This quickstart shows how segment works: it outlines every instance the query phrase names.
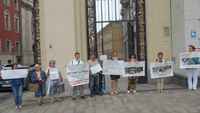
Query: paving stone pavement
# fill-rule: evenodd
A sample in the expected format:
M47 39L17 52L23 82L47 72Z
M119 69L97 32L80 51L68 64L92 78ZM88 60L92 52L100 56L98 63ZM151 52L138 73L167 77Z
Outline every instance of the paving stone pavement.
M41 106L37 105L37 100L34 98L32 93L28 92L24 93L23 109L19 113L200 113L200 90L194 91L189 91L181 87L174 85L167 85L165 91L161 94L155 91L155 85L144 84L137 87L138 91L135 95L129 95L125 93L122 93L116 96L111 96L107 95L101 96L97 96L92 98L88 97L85 99L79 99L74 101L69 97L59 98L61 99L59 102L51 103L48 97L45 98L45 104ZM13 98L10 98L5 101L0 101L0 113L17 113L13 104Z

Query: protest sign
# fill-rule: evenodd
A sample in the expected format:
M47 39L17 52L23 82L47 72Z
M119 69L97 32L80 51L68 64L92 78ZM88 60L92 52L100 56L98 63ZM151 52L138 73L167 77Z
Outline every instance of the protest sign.
M26 78L28 74L28 69L17 69L15 70L3 70L1 71L1 75L2 79L13 79Z
M150 70L151 78L154 79L160 78L171 77L173 76L173 63L171 62L167 62L165 63L151 63L150 66Z
M101 55L100 58L101 61L104 61L108 59L107 56L108 55Z
M55 80L60 78L59 70L56 68L50 68L49 71L49 76L50 80Z
M200 68L200 52L184 52L186 53L181 53L180 56L180 67L181 69L192 68Z
M103 74L108 75L124 75L125 73L125 65L124 61L120 60L106 60L108 61L104 61L103 64Z
M90 68L92 74L95 74L103 70L102 69L102 68L100 64L97 64L93 66Z
M71 65L67 66L67 77L69 82L71 86L77 86L82 85L89 84L89 65L87 64L80 64L78 65Z
M140 76L145 76L145 62L139 62L135 63L127 63L125 67L125 75L124 73L123 77L130 77L137 76L135 77Z

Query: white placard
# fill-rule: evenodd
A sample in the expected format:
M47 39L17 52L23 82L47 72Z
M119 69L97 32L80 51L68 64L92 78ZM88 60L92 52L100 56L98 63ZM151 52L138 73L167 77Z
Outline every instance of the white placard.
M108 59L107 56L108 55L101 55L100 58L101 61L104 61Z
M89 84L89 65L87 64L80 64L78 65L71 65L67 66L67 77L69 82L71 86L77 86L82 85Z
M123 77L131 77L136 76L134 77L141 76L145 76L145 62L141 61L142 62L131 63L127 63L125 69L125 75L124 73Z
M200 52L184 52L186 53L181 53L180 56L180 67L181 69L194 68L200 68Z
M56 68L50 68L49 71L49 76L50 80L53 80L60 79L60 77L59 70Z
M12 67L3 67L3 70L12 70Z
M103 74L108 75L124 75L125 73L125 62L121 60L106 60L108 61L104 61L103 64Z
M150 65L150 69L151 79L155 79L160 78L170 77L174 76L173 71L173 62L167 62L165 63L151 63Z
M102 71L102 68L100 64L95 64L93 67L92 65L90 69L92 74L95 74Z
M1 75L2 79L13 79L26 78L28 74L28 69L17 69L15 70L3 70L1 71Z

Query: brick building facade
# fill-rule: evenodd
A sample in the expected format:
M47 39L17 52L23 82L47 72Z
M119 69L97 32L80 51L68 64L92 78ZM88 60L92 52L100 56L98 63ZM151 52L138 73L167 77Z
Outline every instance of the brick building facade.
M20 21L21 23L20 10L21 10L20 7L21 0L0 0L0 63L5 64L6 64L9 62L13 63L20 60L21 54L20 52L21 50L20 42L21 38L21 28Z

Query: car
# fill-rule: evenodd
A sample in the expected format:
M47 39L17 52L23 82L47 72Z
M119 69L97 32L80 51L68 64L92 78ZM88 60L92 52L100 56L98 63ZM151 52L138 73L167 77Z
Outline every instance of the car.
M6 80L0 79L0 90L10 90L11 89L11 85L10 80ZM2 70L11 70L12 69L12 65L4 65L6 66L2 66ZM28 79L26 78L24 78L24 89L28 89ZM19 65L17 69L30 69L30 67L28 66L24 66L20 65L20 67Z

